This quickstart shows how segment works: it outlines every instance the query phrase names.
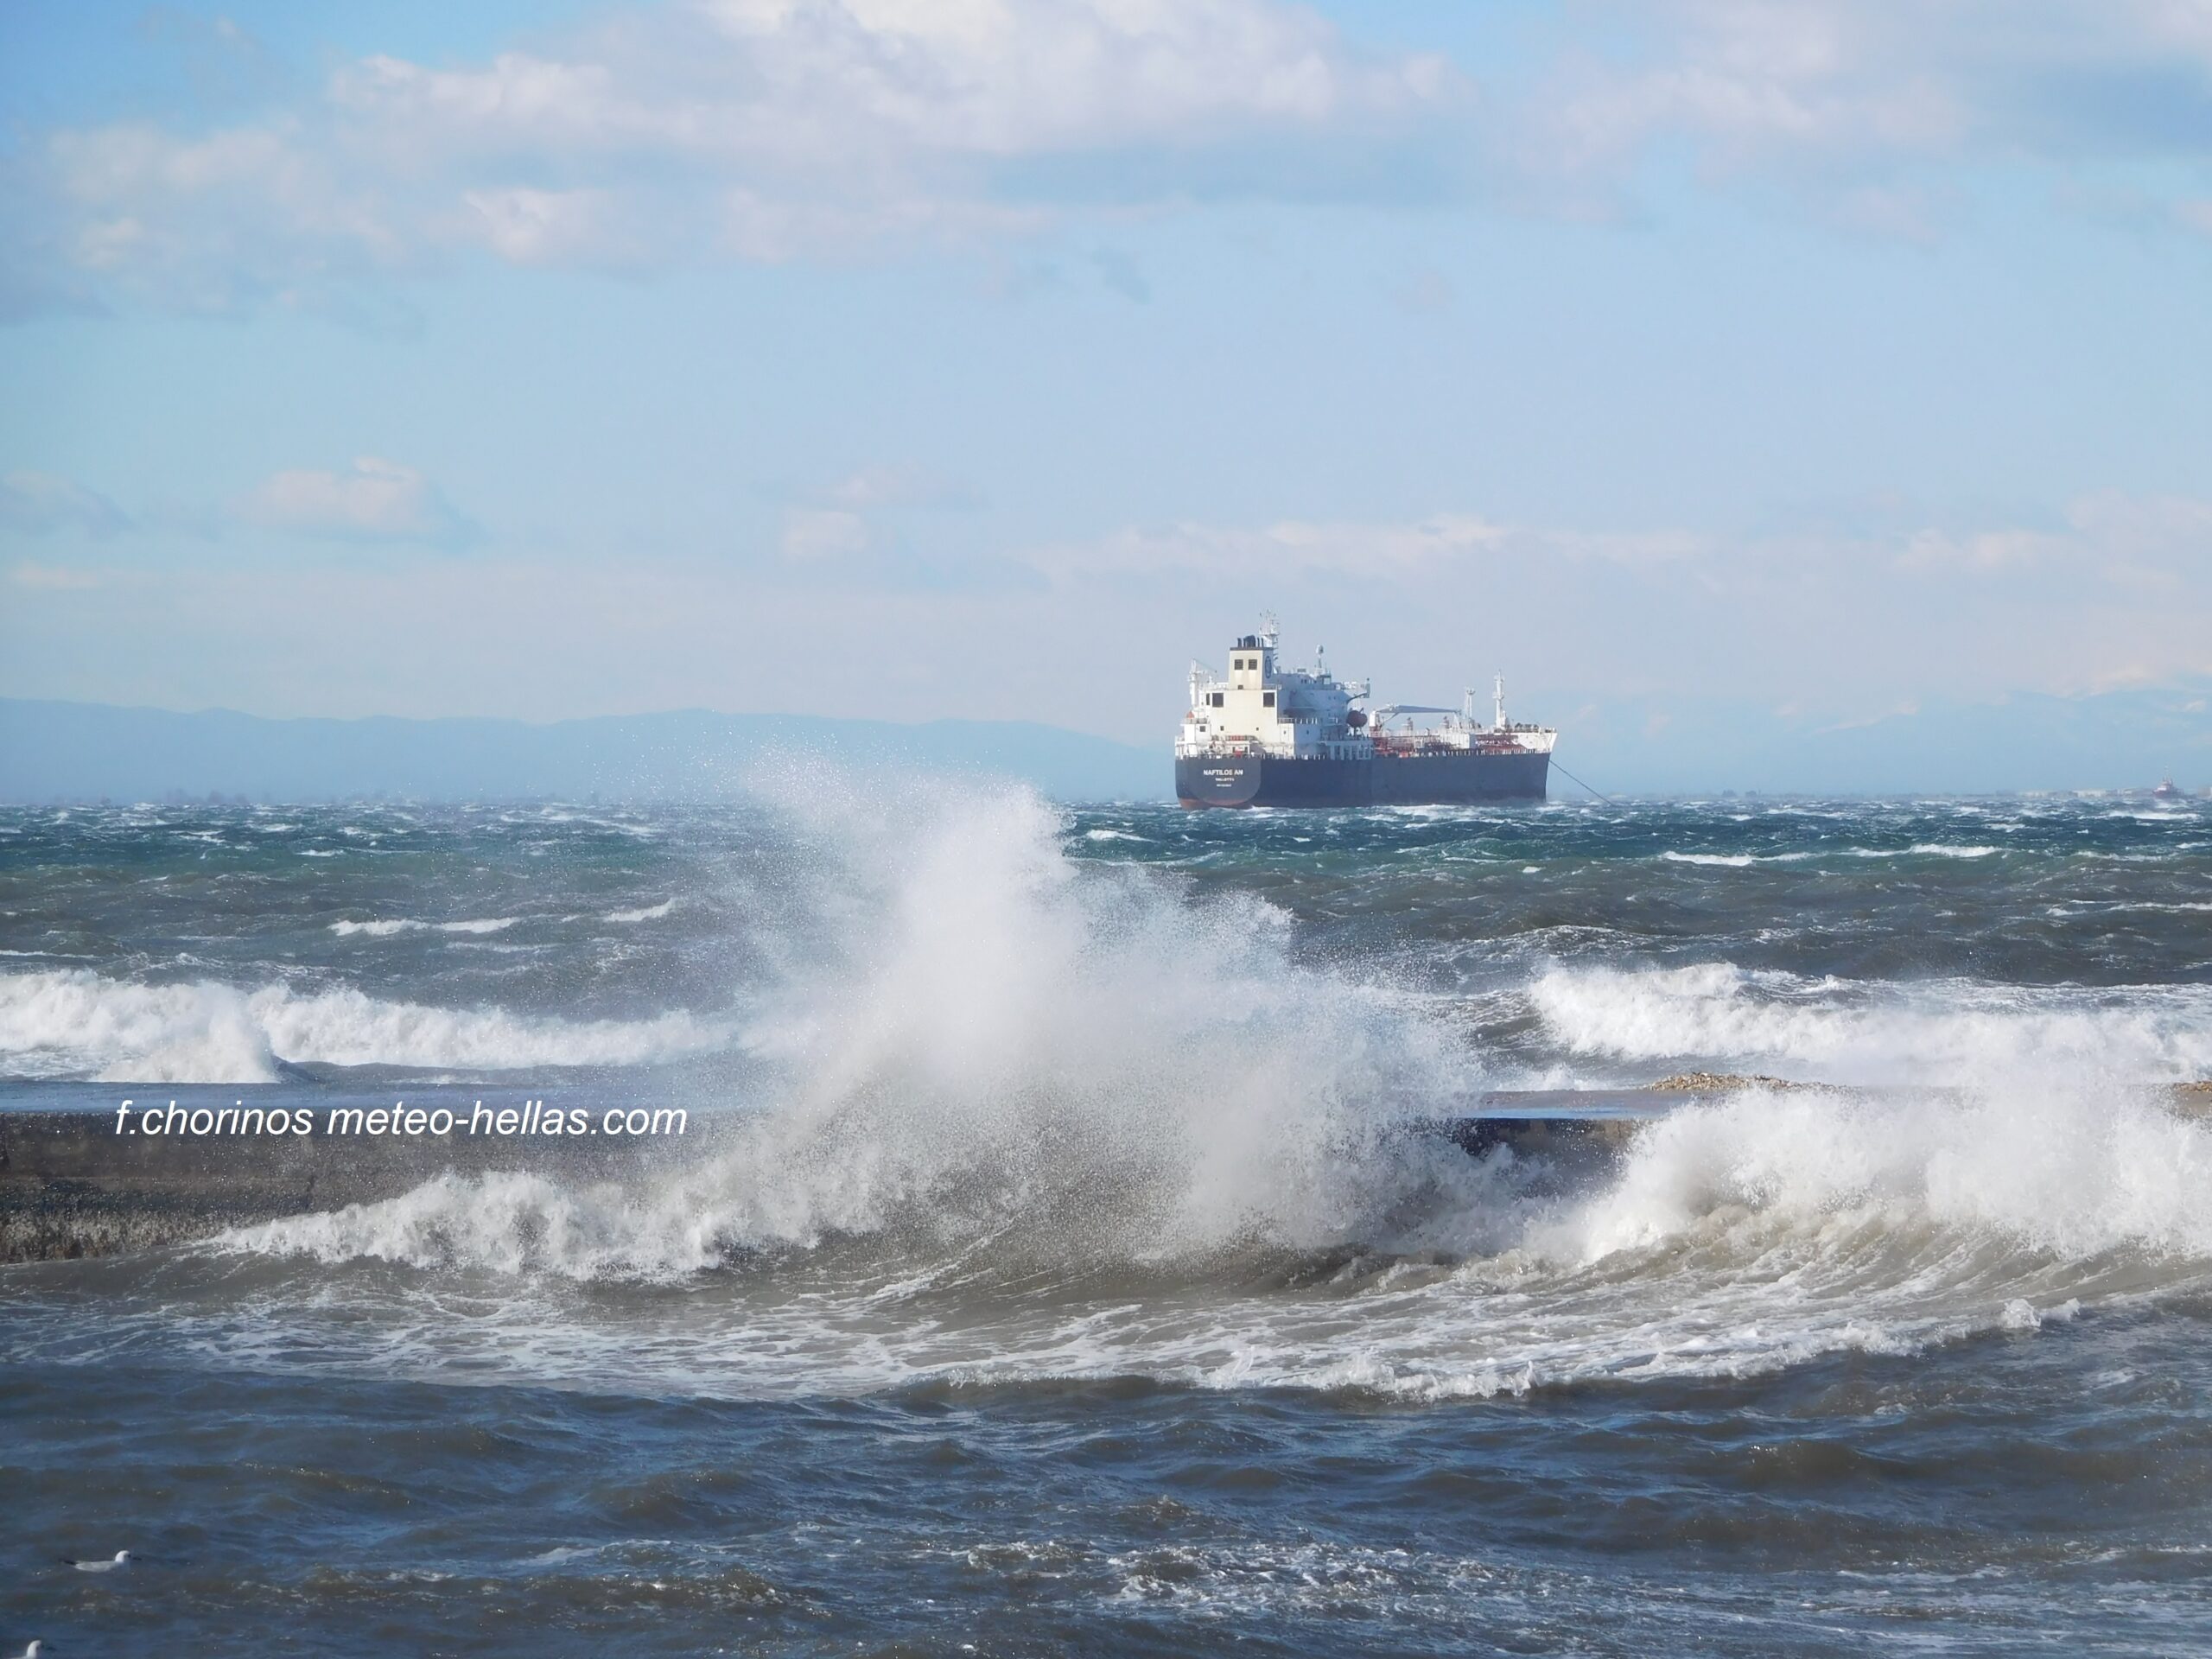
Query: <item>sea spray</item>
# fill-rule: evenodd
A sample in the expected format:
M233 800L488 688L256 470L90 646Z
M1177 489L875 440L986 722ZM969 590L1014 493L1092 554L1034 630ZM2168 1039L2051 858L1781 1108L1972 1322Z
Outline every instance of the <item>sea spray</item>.
M283 976L251 925L182 912L212 951L251 962L214 997L250 1052L325 1065L516 1064L623 1054L621 1085L727 1116L720 1152L618 1186L519 1173L434 1181L384 1205L293 1217L161 1271L207 1287L193 1340L266 1363L765 1395L1122 1374L1238 1389L1274 1384L1419 1397L1770 1370L1840 1351L1908 1354L1983 1334L2037 1342L2142 1306L2185 1306L2206 1287L2203 1129L2168 1114L2158 1085L2205 1072L2204 854L2163 826L2006 808L2004 857L1786 861L1824 847L1985 845L2003 828L1945 829L1951 806L1772 810L1742 825L1691 806L1521 814L1186 817L1142 807L1077 815L974 782L887 791L798 772L740 813L671 815L650 838L529 813L416 825L427 861L317 909L289 874ZM1878 1099L1791 1091L1695 1107L1631 1140L1611 1166L1467 1155L1421 1126L1530 1073L1566 1087L1711 1065L1898 1090ZM518 915L556 944L404 931L367 947L334 918ZM158 970L140 962L28 968L125 1010ZM1670 843L1767 865L1685 864L1653 856ZM189 997L156 1030L217 1028ZM332 809L302 834L342 838L353 810ZM279 880L249 863L230 893Z
M1371 1149L1339 1165L1338 1192L1356 1188L1365 1237L1313 1243L1320 1218L1295 1212L1318 1189L1302 1173L1272 1196L1272 1236L1142 1229L1173 1183L1116 1196L1105 1217L1070 1215L1053 1181L1007 1174L982 1147L953 1149L925 1171L887 1155L842 1169L796 1156L638 1188L563 1185L526 1175L437 1180L390 1203L273 1224L225 1240L308 1290L333 1268L349 1271L348 1307L415 1353L407 1368L660 1386L742 1397L1107 1376L1224 1388L1287 1387L1419 1399L1526 1393L1593 1382L1755 1376L1844 1351L1892 1356L2212 1289L2212 1133L2146 1100L2103 1103L2058 1096L1891 1103L1753 1093L1684 1111L1640 1133L1617 1165L1563 1191L1531 1180L1529 1163L1465 1159L1456 1181ZM296 1305L286 1317L302 1352L359 1338ZM474 1327L423 1323L452 1295L480 1310ZM683 1307L626 1300L656 1285ZM581 1281L594 1300L576 1304L558 1288Z
M277 1223L228 1241L254 1252L523 1282L663 1283L728 1306L729 1327L692 1331L667 1375L688 1386L741 1394L916 1381L1132 1374L1228 1388L1275 1384L1426 1396L1523 1391L1601 1377L1750 1375L1843 1349L1891 1353L2204 1286L2212 1266L2212 1131L2172 1116L2153 1090L2115 1082L2194 1031L2185 1017L2130 1007L1967 1009L1947 1050L1941 1001L1838 1000L1839 982L1759 978L1726 966L1550 977L1548 1017L1620 1035L1688 1012L1717 1021L1670 1040L1722 1047L1737 1020L1789 1062L1847 1054L1911 1067L1943 1054L1947 1085L1891 1096L1757 1091L1682 1110L1633 1137L1614 1164L1555 1170L1539 1158L1471 1159L1422 1124L1466 1105L1486 1080L1483 1051L1428 1000L1312 960L1281 910L1246 893L1204 895L1175 873L1071 861L1059 815L1025 795L964 791L906 799L892 824L817 791L798 812L776 917L806 937L748 1007L740 1042L772 1084L727 1155L632 1186L568 1185L527 1175L439 1180L384 1205ZM532 1363L590 1376L606 1332L588 1325L531 1336Z
M741 1045L771 1076L767 1104L738 1126L733 1148L704 1167L665 1173L649 1192L569 1195L540 1182L477 1187L442 1182L383 1205L254 1231L258 1247L546 1268L581 1274L688 1273L741 1252L817 1244L830 1236L893 1234L933 1249L990 1236L1007 1260L1092 1251L1118 1260L1209 1252L1243 1242L1312 1249L1404 1230L1444 1185L1489 1179L1446 1142L1404 1132L1408 1121L1464 1108L1481 1091L1481 1070L1461 1035L1430 1014L1292 957L1287 917L1256 899L1193 899L1179 880L1145 871L1079 868L1065 853L1061 815L1026 792L920 790L891 821L810 788L792 817L796 842L778 915L810 941L785 956L780 983L753 997ZM531 1250L471 1249L480 1229L461 1215L480 1199L496 1211L536 1211ZM591 1226L572 1225L578 1202L607 1208Z
M722 1045L588 1077L508 1074L536 1092L685 1105L693 1128L661 1176L615 1186L512 1172L207 1244L2 1268L16 1580L47 1601L50 1637L103 1619L142 1645L234 1645L243 1608L299 1648L347 1652L554 1629L578 1645L945 1648L973 1630L1025 1652L1247 1644L1280 1653L1526 1648L1561 1630L1594 1652L2203 1651L2212 1298L2205 1133L2168 1084L2198 1075L2212 967L2212 819L2113 813L2120 802L1670 802L1420 814L1186 813L1135 803L1038 821L963 783L949 797L827 793L811 806L651 810L302 806L260 836L247 809L0 810L0 961L17 973L92 974L95 1021L128 1014L132 990L197 983L511 1020L541 1033L686 1015ZM1883 1084L1865 1097L1791 1089L1694 1104L1598 1162L1470 1158L1413 1127L1477 1084L1605 1087L1695 1068ZM128 1545L172 1561L89 1600L52 1560ZM753 1165L696 1166L714 1109L766 1135ZM333 1007L321 1048L392 1052L405 1028ZM334 920L512 917L498 933L337 933ZM1210 1135L1281 1152L1198 1179ZM429 1080L379 1074L337 1084L422 1098ZM1238 1082L1270 1050L1291 1057L1256 1102ZM938 1017L967 969L995 998ZM66 1026L9 1069L44 1077ZM216 1027L191 1007L156 1022L177 1036Z

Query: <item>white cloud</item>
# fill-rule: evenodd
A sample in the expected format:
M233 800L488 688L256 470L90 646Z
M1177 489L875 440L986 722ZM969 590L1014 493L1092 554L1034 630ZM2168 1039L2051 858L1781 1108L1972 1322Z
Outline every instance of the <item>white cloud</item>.
M1623 15L1655 36L1653 60L1626 67L1586 63L1571 71L1548 127L1568 162L1612 164L1658 136L1680 131L1708 140L1725 157L1741 160L1762 149L1938 145L1955 139L1967 119L1953 86L1911 61L1888 58L1884 0L1853 6L1836 0L1662 0Z
M332 99L392 143L443 152L674 156L815 175L854 167L899 167L927 156L1017 157L1232 137L1268 126L1311 127L1348 117L1395 112L1438 97L1449 76L1436 58L1371 59L1357 54L1317 13L1271 0L714 0L641 15L579 41L560 58L510 52L476 69L436 69L381 55L339 72Z
M0 529L40 534L70 528L103 539L131 529L130 519L104 495L67 479L49 474L26 470L0 475Z
M2060 524L2046 527L1993 527L1964 533L1925 529L1907 536L1893 563L1899 571L1915 575L1961 574L2020 582L2040 577L2061 591L2082 595L2101 588L2177 594L2196 590L2212 599L2212 502L2187 498L2101 492L2078 498L2065 507Z
M434 66L378 54L341 65L313 99L276 118L224 130L188 135L137 122L47 134L23 170L17 241L92 292L130 288L168 303L210 308L382 269L422 267L473 248L518 264L633 264L716 251L750 261L853 252L886 243L992 237L1032 230L1049 217L1042 199L1011 200L997 185L1003 167L1135 149L1179 156L1185 174L1211 149L1284 135L1351 134L1436 106L1452 83L1440 59L1363 53L1313 10L1272 0L691 0L630 10L532 51L505 51L476 65Z
M1508 562L1597 562L1639 566L1689 559L1704 545L1699 538L1682 532L1598 533L1508 526L1469 514L1440 514L1414 521L1371 523L1284 521L1260 529L1186 524L1162 528L1126 530L1091 543L1050 546L1028 556L1036 569L1055 577L1200 573L1213 576L1284 577L1333 575L1375 579L1414 579Z
M241 129L188 139L143 124L54 133L47 139L35 182L41 187L47 219L29 227L33 242L41 230L62 262L89 278L143 291L188 309L222 309L244 289L264 293L337 273L404 264L410 254L409 230L373 188L365 188L321 142L289 118L267 128Z
M2044 532L2021 529L1986 530L1962 535L1928 529L1911 533L1895 558L1896 568L1907 572L1939 572L1948 570L1993 573L2024 569L2063 558L2073 550L2066 538Z
M786 512L779 550L786 560L804 564L862 555L869 550L873 541L868 521L860 512L846 509L794 508Z
M2067 520L2077 531L2107 543L2119 543L2139 549L2160 548L2177 553L2191 553L2212 574L2212 502L2186 497L2133 495L2108 490L2078 498L2067 510Z
M1917 238L1926 231L1921 206L1892 176L1898 167L1962 158L2075 162L2130 156L2205 160L2212 149L2212 10L2200 0L1583 0L1576 16L1597 34L1640 41L1642 51L1605 58L1573 54L1556 69L1522 139L1538 170L1617 174L1656 143L1689 141L1709 168L1732 172L1777 168L1844 193L1838 213Z
M25 691L115 700L230 702L288 712L524 713L535 718L682 706L785 709L803 684L819 714L879 713L887 696L915 715L1037 719L1155 743L1172 716L1184 663L1213 652L1273 604L1299 660L1323 642L1340 671L1376 676L1382 696L1442 702L1502 668L1517 708L1573 721L1578 752L1598 734L1577 704L1638 696L1694 730L1697 698L1793 705L1808 726L1920 702L2212 675L2212 569L2189 526L2212 514L2212 502L2100 495L2034 527L2075 549L2056 561L1900 577L1893 560L1910 536L1896 530L1741 537L1637 527L1611 536L1463 513L1393 524L1215 526L1077 542L1079 577L1033 582L919 582L885 543L813 567L730 558L550 559L493 549L485 558L167 562L128 581L111 573L96 603L0 603L0 655ZM826 652L880 665L865 682L809 679ZM2162 588L2107 579L2123 553L2164 572ZM531 668L558 658L594 664L592 673L532 678ZM1134 545L1153 563L1120 578L1107 557ZM1357 563L1375 543L1420 550L1381 568ZM1302 564L1276 563L1283 548L1339 549ZM1007 651L1007 640L1052 640L1050 651Z
M963 510L978 505L978 496L966 486L913 465L875 465L853 472L823 490L803 496L785 512L777 549L788 563L851 575L869 569L859 562L876 555L878 561L900 546L899 529L905 516L914 512Z
M421 472L389 461L363 456L344 473L308 469L279 472L267 480L238 505L238 517L264 528L300 535L357 540L451 542L464 538L470 528Z
M13 566L8 573L10 582L17 587L36 592L88 591L101 585L99 578L91 572L24 562Z
M840 480L826 493L825 500L842 507L860 511L912 508L958 509L976 506L979 499L970 487L912 465L880 465L861 468Z
M513 188L465 190L461 198L472 217L463 235L472 235L504 261L515 264L535 265L619 261L625 251L624 240L614 229L614 213L608 193L597 189L548 190Z
M385 270L423 270L474 253L518 265L646 266L710 257L772 262L1028 236L1073 213L1183 203L1227 189L1297 201L1370 175L1387 197L1480 191L1547 212L1617 212L1655 154L1686 149L1707 182L1780 180L1839 226L1879 236L1934 240L1956 214L1961 164L2029 165L2072 173L2144 162L2212 163L2212 9L2196 0L1573 0L1524 61L1482 73L1429 53L1366 49L1314 10L1282 0L668 0L476 61L431 64L379 53L341 63L312 94L255 123L188 133L137 121L27 136L10 167L14 307L129 297L202 310L308 296ZM2203 201L2159 198L2159 223L2206 228ZM1106 253L1105 280L1136 296L1142 276Z
M1071 608L1154 603L1169 593L1182 605L1281 606L1300 615L1301 636L1421 634L1452 625L1486 632L1510 617L1517 649L1587 661L1579 675L1631 678L1648 690L1725 672L1774 696L1808 687L1817 702L1871 672L1910 685L1929 682L1932 656L1948 653L1941 676L1948 692L1967 690L1980 675L1992 686L2080 690L2120 662L2144 665L2154 679L2212 670L2212 500L2103 493L2080 498L2045 524L1724 535L1660 527L1606 531L1503 523L1467 512L1392 522L1283 522L1264 526L1179 524L1050 546L1023 556Z

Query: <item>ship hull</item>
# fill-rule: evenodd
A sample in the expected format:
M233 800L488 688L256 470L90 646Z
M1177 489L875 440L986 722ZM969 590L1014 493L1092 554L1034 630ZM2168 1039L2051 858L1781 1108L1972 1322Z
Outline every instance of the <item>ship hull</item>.
M1178 798L1185 807L1363 807L1392 805L1459 804L1545 799L1550 757L1548 753L1473 754L1389 756L1373 760L1292 760L1261 755L1176 759Z

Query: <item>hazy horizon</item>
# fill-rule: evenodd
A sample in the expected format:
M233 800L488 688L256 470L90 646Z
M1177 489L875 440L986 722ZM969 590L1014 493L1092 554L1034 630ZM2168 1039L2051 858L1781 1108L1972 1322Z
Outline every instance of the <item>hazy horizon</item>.
M207 794L271 802L399 797L427 799L721 798L743 791L747 769L773 755L842 767L1011 777L1061 801L1165 799L1173 793L1166 746L1135 746L1034 721L869 721L786 713L671 710L538 722L467 716L268 719L219 709L183 712L100 704L0 698L0 802L196 799ZM2186 792L2212 794L2194 772L2164 762L2173 753L2206 760L2195 696L2175 705L2139 694L2111 694L2071 704L2045 699L1986 709L1933 709L1929 729L1978 736L1983 759L1963 766L1921 739L1922 721L1896 719L1809 732L1764 728L1708 710L1695 734L1665 742L1635 731L1584 733L1554 768L1552 798L1980 795L2128 793L2181 773ZM2032 762L2018 757L2031 734L2040 746Z

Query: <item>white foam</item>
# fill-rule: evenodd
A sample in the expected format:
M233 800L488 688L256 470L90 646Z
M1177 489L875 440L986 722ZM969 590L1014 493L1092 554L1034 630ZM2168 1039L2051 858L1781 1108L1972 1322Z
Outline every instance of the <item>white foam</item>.
M663 918L671 914L676 906L676 900L672 898L656 905L630 909L620 909L606 913L602 919L610 923L632 924Z
M1529 998L1553 1043L1571 1054L1639 1063L1645 1071L1709 1061L1828 1082L1973 1084L2046 1069L2067 1077L2143 1083L2185 1080L2212 1071L2212 988L2183 985L2092 990L2069 987L2005 987L1951 979L1900 983L1859 982L1751 971L1724 963L1673 969L1556 968L1538 976Z
M1756 1375L1845 1351L1899 1355L1989 1332L2026 1336L2094 1308L2212 1287L2212 1135L2159 1110L2049 1096L1909 1108L1754 1095L1684 1112L1643 1132L1615 1175L1578 1194L1547 1199L1516 1185L1512 1165L1473 1166L1460 1220L1489 1237L1456 1266L1426 1252L1346 1264L1313 1289L1284 1288L1265 1257L1147 1245L1131 1213L1120 1269L1101 1268L1092 1233L1025 1233L1020 1211L1049 1201L1014 1182L1001 1188L997 1230L928 1227L928 1195L877 1215L869 1250L827 1236L813 1249L773 1253L749 1272L705 1278L667 1319L605 1323L535 1288L537 1277L663 1276L724 1263L733 1201L760 1205L738 1170L643 1191L556 1185L532 1177L443 1178L388 1204L296 1219L232 1236L227 1249L509 1276L509 1299L477 1292L478 1319L453 1322L435 1289L408 1277L350 1287L345 1317L318 1336L289 1322L272 1338L264 1306L219 1341L294 1364L327 1341L329 1361L482 1382L511 1376L741 1396L868 1391L932 1378L969 1385L1133 1374L1224 1390L1286 1386L1433 1400L1512 1394L1577 1382ZM1406 1166L1357 1155L1350 1164L1371 1187L1369 1226L1388 1204L1416 1207L1422 1189Z
M81 969L0 976L0 1058L12 1075L86 1077L115 1082L249 1083L277 1081L279 1062L447 1068L474 1072L557 1066L624 1065L668 1060L725 1047L734 1033L729 1025L679 1011L645 1020L575 1021L517 1014L497 1007L452 1010L385 1001L345 988L299 995L282 984L246 990L210 981L154 985L111 979Z
M326 1362L475 1379L513 1376L751 1396L1131 1373L1224 1389L1281 1385L1435 1398L1524 1391L1579 1380L1747 1374L1847 1349L1891 1355L1984 1333L2023 1338L2077 1312L2212 1284L2212 1132L2126 1092L2130 1084L2212 1065L2212 992L1872 986L1733 969L1552 969L1537 982L1535 1009L1568 1047L1631 1060L1704 1048L1959 1082L1956 1095L1905 1102L1758 1093L1684 1110L1642 1131L1613 1172L1562 1192L1537 1161L1469 1159L1447 1141L1392 1128L1400 1116L1450 1112L1481 1082L1476 1061L1408 999L1348 982L1293 955L1281 915L1251 900L1194 899L1171 877L1065 857L1058 818L1027 797L843 803L810 779L815 884L801 931L823 942L757 1010L744 1040L782 1084L726 1155L631 1186L568 1185L524 1174L434 1181L388 1203L292 1218L231 1236L227 1246L312 1263L372 1258L400 1271L349 1285L346 1321L330 1325ZM567 1278L686 1281L681 1310L595 1313L542 1284ZM279 1327L240 1320L219 1342L301 1363L312 1307ZM473 1275L488 1313L456 1323L427 1274ZM327 1282L301 1265L303 1307Z
M85 969L0 976L0 1056L10 1075L142 1081L248 1083L275 1081L279 1074L265 1034L238 991L210 982L148 985L109 980Z
M744 1047L779 1081L775 1108L748 1124L742 1150L713 1169L691 1171L645 1207L621 1200L623 1250L572 1265L588 1272L687 1273L735 1248L786 1246L910 1224L989 1231L1030 1214L1157 1249L1202 1249L1256 1230L1306 1244L1339 1241L1365 1227L1369 1189L1349 1149L1381 1134L1395 1114L1447 1110L1479 1090L1480 1076L1450 1028L1418 1008L1291 960L1287 916L1249 899L1186 904L1175 883L1128 867L1083 865L1063 849L1059 816L1031 796L957 794L885 813L877 799L843 804L819 779L807 780L800 833L815 849L805 933L819 948L760 1003L743 1032ZM302 1223L302 1247L350 1253L385 1226L416 1232L410 1205L456 1217L479 1196L429 1191L329 1235ZM575 1203L526 1189L515 1202Z

